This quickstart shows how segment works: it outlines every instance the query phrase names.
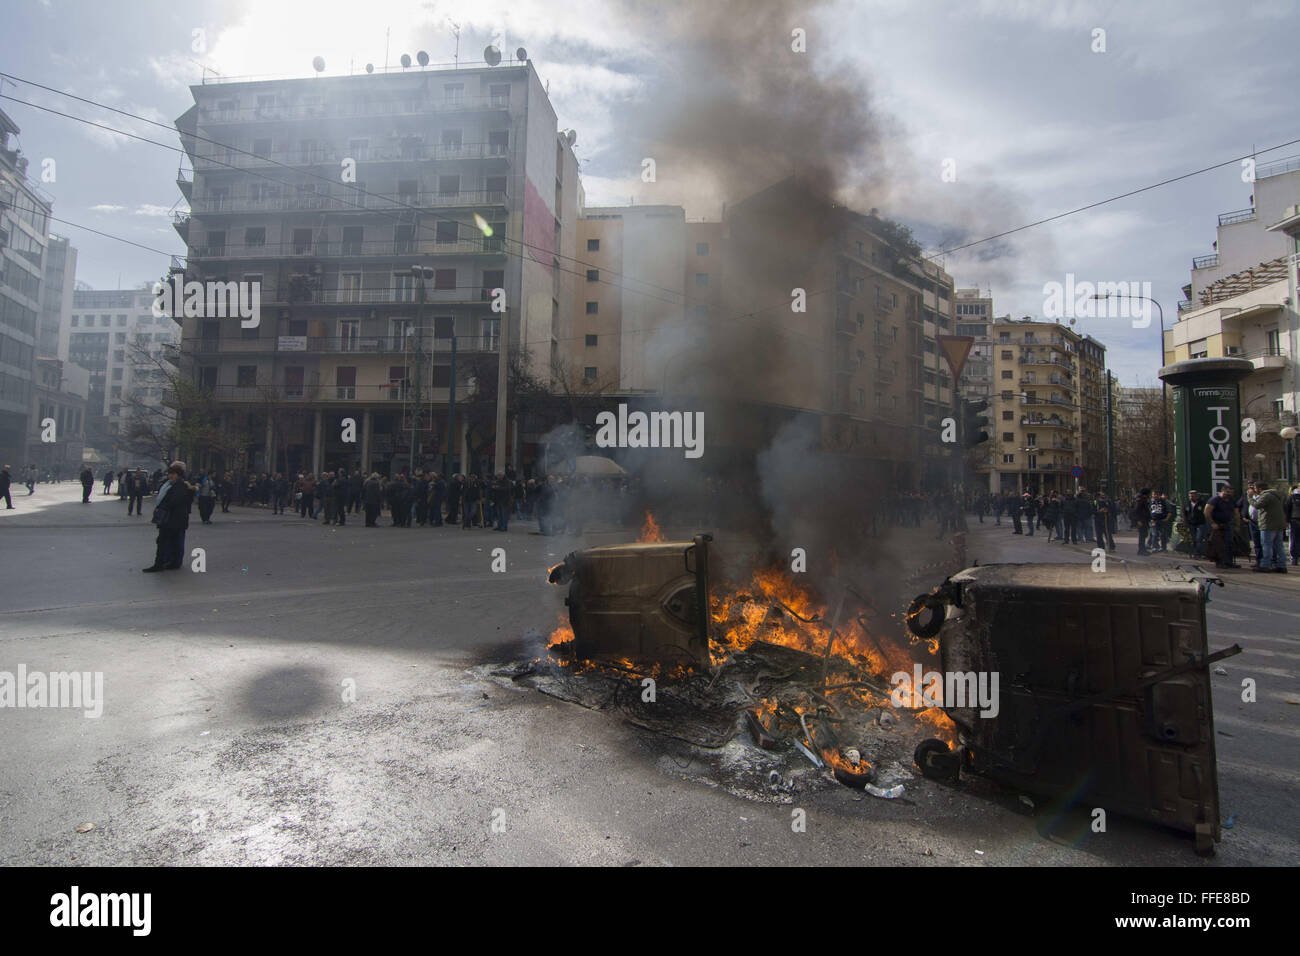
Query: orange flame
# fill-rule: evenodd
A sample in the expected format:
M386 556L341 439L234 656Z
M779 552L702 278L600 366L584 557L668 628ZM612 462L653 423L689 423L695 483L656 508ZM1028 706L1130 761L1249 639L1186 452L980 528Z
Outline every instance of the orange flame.
M663 542L665 539L664 535L654 517L650 511L646 511L645 516L645 520L640 535L637 540L638 543L654 543Z

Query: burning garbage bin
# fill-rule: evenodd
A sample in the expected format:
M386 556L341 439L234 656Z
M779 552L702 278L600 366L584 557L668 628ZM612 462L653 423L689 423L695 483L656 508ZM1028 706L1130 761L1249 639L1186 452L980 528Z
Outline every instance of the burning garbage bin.
M939 635L945 710L960 729L965 755L961 765L1006 785L1046 797L1079 801L1195 834L1197 852L1208 854L1221 836L1209 665L1241 651L1238 645L1212 654L1208 651L1205 606L1213 578L1183 570L1138 569L1118 565L1099 573L1085 565L993 565L966 569L914 603L908 626L917 634ZM950 756L922 743L915 757L928 776L947 776L954 768ZM972 694L977 684L999 689L993 706L981 707Z
M572 651L581 660L626 660L638 664L709 666L709 534L699 534L691 541L622 544L572 552L550 572L549 580L555 584L570 584L566 602L574 635Z

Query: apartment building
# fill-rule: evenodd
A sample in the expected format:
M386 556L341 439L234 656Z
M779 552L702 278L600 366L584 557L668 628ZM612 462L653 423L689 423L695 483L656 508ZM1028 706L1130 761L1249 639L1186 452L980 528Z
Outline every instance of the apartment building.
M66 478L73 477L81 468L84 452L89 372L80 366L53 356L37 356L27 453L24 462L37 464L42 474L53 474ZM47 422L53 422L55 439L52 443L44 440Z
M66 238L51 234L48 238L43 279L42 307L38 324L37 355L67 360L67 332L72 308L77 259L77 251Z
M228 431L243 437L239 451L221 467L293 471L344 467L393 472L411 464L469 470L505 467L488 460L495 435L462 414L450 441L447 427L454 353L460 359L454 384L457 403L473 400L478 381L464 372L498 356L504 330L529 373L547 382L560 347L561 301L566 313L581 275L574 264L575 231L582 195L570 135L557 134L555 113L531 62L512 62L493 67L411 69L353 76L266 81L216 81L192 87L195 105L176 121L193 169L177 178L190 210L175 219L189 254L177 267L187 280L259 283L261 312L258 325L210 315L182 318L184 360L219 405ZM356 424L356 442L346 441L346 419ZM514 431L510 448L534 437Z
M16 469L25 463L34 385L36 348L41 312L43 272L48 241L47 228L52 202L27 176L28 159L21 154L11 139L21 131L5 112L0 111L0 460L0 465L9 464Z
M170 378L175 374L174 349L181 343L180 331L170 317L153 315L156 297L150 289L122 290L78 290L73 291L71 313L62 333L61 355L88 371L87 412L85 443L102 461L119 468L141 464L141 455L154 453L152 449L136 447L130 439L132 420L138 416L167 418L171 413L164 404Z
M1072 490L1080 486L1097 487L1105 476L1105 346L1058 323L1025 318L1017 320L997 319L991 325L995 390L990 408L992 453L987 486L991 492ZM1081 477L1073 474L1076 467L1083 469Z
M1206 293L1211 285L1288 254L1290 248L1286 234L1268 227L1284 217L1287 208L1300 200L1300 155L1256 167L1254 184L1243 184L1243 189L1250 189L1248 206L1221 214L1218 218L1213 253L1193 258L1190 282L1183 287L1184 301L1178 305L1178 313L1198 310L1207 304Z
M588 274L576 297L567 358L571 387L600 386L600 392L706 404L728 424L711 442L711 456L745 466L791 417L812 415L820 429L821 449L840 455L880 488L943 483L951 468L951 451L938 442L938 422L952 407L952 382L935 337L954 330L954 281L936 264L901 252L891 223L813 199L802 184L790 179L727 207L720 222L687 222L681 206L588 207L579 223L579 248Z
M992 293L984 294L977 288L956 289L954 306L955 312L956 336L971 336L974 340L958 385L959 395L963 398L976 401L990 398L992 394L993 374L992 340L988 332L994 319Z

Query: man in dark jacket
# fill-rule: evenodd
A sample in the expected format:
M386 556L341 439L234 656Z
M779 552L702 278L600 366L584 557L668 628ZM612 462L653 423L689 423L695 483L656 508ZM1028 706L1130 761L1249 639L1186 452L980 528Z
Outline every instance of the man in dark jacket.
M448 499L446 521L453 526L459 522L460 506L464 490L464 476L459 474L454 476L448 488Z
M1022 510L1023 514L1027 520L1028 532L1028 536L1033 536L1034 532L1034 527L1038 509L1038 502L1032 494L1026 492L1023 497Z
M382 485L377 473L372 473L370 477L363 485L363 501L366 527L377 527L376 523L382 507L383 493Z
M1290 541L1290 562L1292 566L1300 565L1300 485L1293 485L1284 502L1284 512L1289 529Z
M444 523L442 513L447 490L446 483L440 473L434 473L430 491L431 500L430 511L430 526L443 526Z
M1067 491L1061 503L1061 521L1063 534L1060 540L1064 544L1078 544L1078 501L1073 493Z
M1149 488L1143 488L1134 502L1130 517L1137 532L1138 544L1138 555L1145 555L1150 553L1147 548L1147 542L1151 519L1151 492Z
M8 510L13 510L11 494L11 489L12 477L9 465L5 465L0 472L0 498L4 499Z
M93 489L94 481L94 473L88 465L83 468L80 478L83 489L83 499L82 503L90 503L90 497Z
M195 490L184 481L185 463L177 461L168 468L167 480L159 490L155 505L154 522L158 528L155 557L153 565L142 570L148 572L181 569L184 560L185 536Z
M414 490L414 504L416 524L421 527L425 526L428 520L429 505L428 504L430 482L422 470L417 472Z
M335 509L335 515L338 526L345 526L346 520L347 505L350 497L350 479L345 476L340 476L335 479L333 486Z
M134 513L137 517L143 514L143 498L148 491L149 480L142 468L137 468L136 472L127 474L128 488L128 517Z
M1116 504L1108 495L1099 492L1093 503L1093 526L1095 544L1109 551L1115 551L1115 544L1114 539Z
M1204 513L1205 503L1201 498L1198 491L1192 490L1189 494L1189 505L1183 509L1183 520L1187 526L1191 542L1192 552L1194 557L1200 558L1205 556L1205 547L1209 537L1210 527Z

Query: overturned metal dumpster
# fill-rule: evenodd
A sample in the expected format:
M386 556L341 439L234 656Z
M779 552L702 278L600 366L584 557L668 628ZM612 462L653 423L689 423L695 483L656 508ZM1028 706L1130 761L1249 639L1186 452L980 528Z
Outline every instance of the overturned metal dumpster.
M592 548L570 553L561 564L550 570L549 580L554 584L570 583L566 602L574 637L572 651L578 658L596 661L625 660L640 664L703 666L709 665L709 544L713 536L700 533L691 541L624 544Z
M1213 654L1208 650L1205 606L1213 577L1183 570L1135 569L1112 563L1109 570L1094 573L1089 565L997 565L965 569L914 602L908 625L916 634L938 635L944 675L997 675L997 708L979 708L970 700L944 699L944 710L960 728L963 755L930 741L917 748L916 762L927 776L951 778L964 768L1030 793L1103 808L1195 834L1197 852L1208 854L1221 836L1209 664L1241 651L1238 645Z

